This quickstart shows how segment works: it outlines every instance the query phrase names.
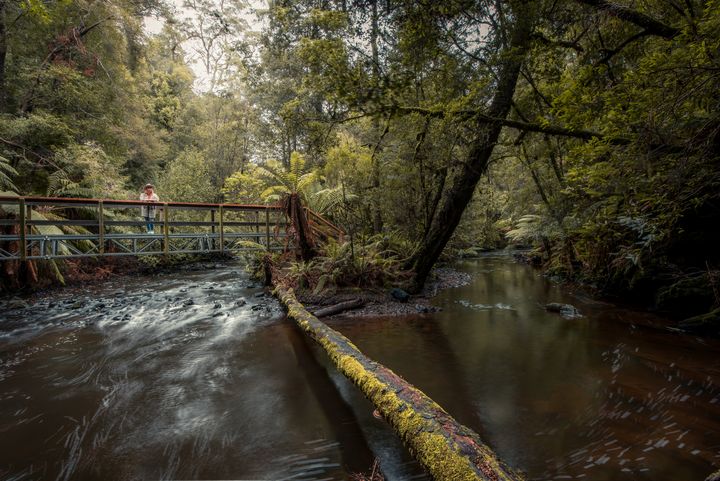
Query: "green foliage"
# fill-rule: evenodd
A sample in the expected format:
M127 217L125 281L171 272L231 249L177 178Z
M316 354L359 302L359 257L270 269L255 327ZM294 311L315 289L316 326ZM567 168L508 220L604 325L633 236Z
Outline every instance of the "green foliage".
M277 183L267 187L260 195L262 200L268 202L279 202L284 195L295 193L300 194L302 199L307 202L311 189L320 179L318 172L308 169L306 165L306 161L304 156L298 152L293 152L290 157L289 168L285 169L279 162L271 160L264 164L259 165L259 169L265 172L269 179Z
M349 242L340 244L331 239L323 247L319 255L310 262L298 261L291 263L285 275L285 284L319 293L324 290L348 286L374 288L385 288L393 286L404 285L409 279L410 273L402 269L403 260L409 255L408 251L399 251L409 247L405 241L394 243L392 236L372 236L354 245Z
M157 190L161 200L175 202L215 202L217 196L215 188L211 185L209 167L207 162L202 153L196 149L191 149L183 152L175 159L170 162L158 183Z
M17 189L12 179L12 176L17 176L18 174L17 170L10 165L9 161L0 155L0 190L7 191L11 191L15 192Z

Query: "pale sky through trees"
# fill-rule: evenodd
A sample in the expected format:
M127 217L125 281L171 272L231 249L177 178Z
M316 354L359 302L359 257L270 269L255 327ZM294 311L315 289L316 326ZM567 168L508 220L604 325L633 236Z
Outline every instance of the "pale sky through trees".
M203 61L195 51L199 45L199 41L195 40L188 40L182 45L188 56L187 60L195 76L194 90L199 93L210 91L213 81L212 77ZM250 0L247 4L246 12L242 16L242 20L246 22L247 30L243 33L248 34L259 33L262 27L262 19L259 17L259 13L267 9L267 2L262 0ZM144 21L145 32L149 35L158 35L162 30L165 23L165 19L154 17L146 17ZM169 4L174 10L179 19L192 19L189 9L185 7L186 0L167 0ZM214 0L214 3L220 4L222 0Z

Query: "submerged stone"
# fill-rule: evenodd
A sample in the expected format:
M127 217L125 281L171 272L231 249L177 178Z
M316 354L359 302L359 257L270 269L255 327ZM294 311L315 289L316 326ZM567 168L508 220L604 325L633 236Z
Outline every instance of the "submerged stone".
M559 313L563 317L569 319L578 318L582 316L578 310L573 306L569 304L557 303L549 303L545 305L545 309L550 312L555 312Z
M7 308L10 309L24 309L30 306L25 301L18 299L11 299L7 304Z

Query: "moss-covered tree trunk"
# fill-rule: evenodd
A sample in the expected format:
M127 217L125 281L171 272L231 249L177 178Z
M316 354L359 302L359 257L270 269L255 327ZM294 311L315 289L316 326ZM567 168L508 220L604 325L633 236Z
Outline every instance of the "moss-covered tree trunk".
M484 480L500 481L519 480L524 479L498 458L492 450L482 442L478 434L460 424L430 398L386 367L368 358L344 336L330 328L308 312L296 299L292 291L277 287L276 293L288 309L288 317L312 338L322 346L339 370L360 388L387 422L393 427L409 450L426 469L434 479L439 481Z
M493 151L503 126L501 121L488 123L479 121L476 125L476 135L469 151L467 160L460 164L449 188L443 193L439 208L433 218L421 247L409 262L409 266L415 273L413 290L417 291L421 289L434 265L456 229L466 208L470 202L479 181L486 171ZM487 113L490 118L501 120L505 119L511 107L519 72L530 45L534 16L533 2L513 2L514 23L510 44L505 52L493 98Z

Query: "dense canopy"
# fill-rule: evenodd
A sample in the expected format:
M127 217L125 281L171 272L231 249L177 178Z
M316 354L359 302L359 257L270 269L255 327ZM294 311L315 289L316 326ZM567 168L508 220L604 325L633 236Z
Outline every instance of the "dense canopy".
M152 181L163 199L177 201L275 202L283 193L293 192L358 238L381 234L400 251L418 289L437 260L513 243L535 247L535 256L547 271L672 307L663 292L679 282L700 278L705 285L717 285L720 180L720 3L714 0L510 1L301 0L248 4L239 0L187 0L183 3L158 0L0 0L0 190L30 195L136 198L142 185ZM155 34L145 27L151 19L163 27Z

